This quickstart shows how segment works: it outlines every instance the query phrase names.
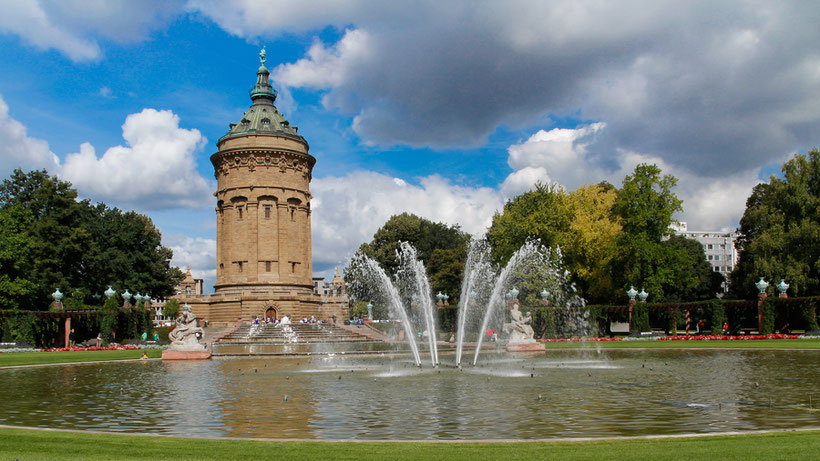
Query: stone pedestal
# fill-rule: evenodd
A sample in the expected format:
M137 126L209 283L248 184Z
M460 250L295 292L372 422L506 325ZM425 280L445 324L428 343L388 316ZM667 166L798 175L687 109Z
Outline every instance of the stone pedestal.
M169 350L171 349L163 351L162 356L162 360L199 360L210 359L212 355L211 351L206 349L194 350Z
M506 345L506 350L509 352L544 352L546 348L543 343L531 342L533 343L510 343Z

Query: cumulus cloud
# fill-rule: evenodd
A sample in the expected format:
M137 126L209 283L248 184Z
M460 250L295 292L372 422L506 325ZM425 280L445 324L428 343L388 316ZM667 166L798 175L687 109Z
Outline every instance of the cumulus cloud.
M724 2L579 2L572 0L544 2L522 0L506 2L420 2L411 6L394 2L355 2L345 6L329 1L300 2L283 8L269 8L250 1L227 5L217 2L193 1L190 6L238 36L254 37L319 31L328 25L347 30L336 43L315 43L301 59L274 69L282 84L323 90L325 107L353 117L353 129L369 144L450 147L480 146L501 125L517 128L543 125L546 116L575 117L607 123L606 134L596 141L595 156L615 168L622 150L640 152L713 178L764 166L776 157L813 146L820 133L820 51L810 44L820 41L820 10L802 2L761 2L741 0Z
M200 238L195 238L179 235L168 235L163 238L163 244L173 251L173 257L171 264L180 268L184 272L187 266L190 266L192 274L195 278L200 278L204 279L204 285L206 290L211 290L215 282L216 272L216 242L214 239Z
M421 178L418 185L411 184L401 179L370 171L357 171L342 177L315 178L310 188L314 197L311 202L312 218L313 258L317 269L342 264L352 255L361 243L370 241L375 233L392 215L407 212L438 222L459 226L468 233L481 234L489 226L493 213L503 205L503 199L497 190L489 188L474 188L457 186L436 175Z
M693 169L672 164L659 157L619 149L606 165L588 153L588 147L595 137L606 132L604 124L593 124L572 129L539 130L523 143L513 145L508 148L509 156L508 162L515 171L506 178L501 189L506 198L530 190L536 181L559 183L570 191L586 183L596 183L605 180L619 187L626 176L632 173L639 163L657 164L665 174L671 174L679 180L675 192L683 201L684 212L677 219L688 222L693 230L730 230L735 228L745 208L746 198L750 195L752 187L758 183L758 168L747 168L731 173L726 173L718 179L700 174Z
M140 113L128 115L122 127L126 146L116 146L108 149L102 156L98 157L95 148L87 142L81 145L80 152L66 155L61 172L63 177L73 183L82 195L110 203L126 204L144 209L158 209L184 206L199 207L209 203L211 188L207 181L196 172L194 153L202 148L207 141L197 129L180 129L178 116L166 110L145 109Z
M50 149L47 141L29 137L25 126L10 116L8 106L0 96L0 176L8 177L14 169L20 168L26 171L45 168L50 172L55 172L59 166L59 159Z
M181 2L159 0L143 2L96 0L72 0L50 1L27 0L0 2L0 33L9 33L19 36L23 41L40 49L56 49L75 61L84 61L96 59L101 55L101 49L97 38L102 37L117 42L129 42L144 39L150 31L166 22L183 8Z

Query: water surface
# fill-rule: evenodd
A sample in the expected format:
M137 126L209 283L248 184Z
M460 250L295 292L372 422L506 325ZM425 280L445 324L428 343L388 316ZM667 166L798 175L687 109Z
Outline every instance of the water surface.
M820 426L820 367L820 351L790 351L554 350L538 356L514 356L492 353L481 356L478 367L455 368L453 354L442 354L442 367L418 369L410 356L391 358L386 356L290 358L220 358L199 362L128 362L24 368L0 370L0 424L43 427L196 436L217 436L336 439L472 439L586 437L720 432L738 430L779 429ZM809 408L809 396L813 394L813 408Z

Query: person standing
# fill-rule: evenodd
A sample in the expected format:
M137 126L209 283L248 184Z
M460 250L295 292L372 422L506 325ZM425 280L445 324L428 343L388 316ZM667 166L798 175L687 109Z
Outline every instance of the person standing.
M101 347L102 343L102 339L101 332L98 332L98 334L96 338L96 343L95 343L97 348Z
M75 343L75 331L72 327L71 329L68 337L69 341L69 347L73 347Z

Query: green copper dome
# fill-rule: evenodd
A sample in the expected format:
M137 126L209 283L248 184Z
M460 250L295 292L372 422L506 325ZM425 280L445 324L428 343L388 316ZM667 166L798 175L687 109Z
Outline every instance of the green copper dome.
M254 135L266 135L286 137L299 141L307 145L305 139L298 134L298 127L291 125L278 110L274 104L277 94L270 84L269 77L270 73L265 65L265 52L264 47L260 53L261 64L257 72L257 82L250 91L250 96L253 102L251 106L237 123L230 124L229 132L221 138L218 142L237 136Z

